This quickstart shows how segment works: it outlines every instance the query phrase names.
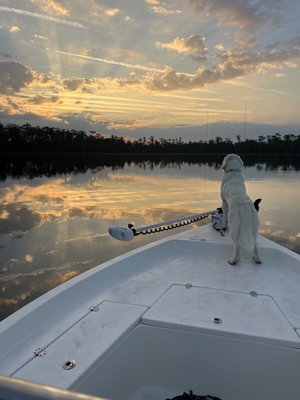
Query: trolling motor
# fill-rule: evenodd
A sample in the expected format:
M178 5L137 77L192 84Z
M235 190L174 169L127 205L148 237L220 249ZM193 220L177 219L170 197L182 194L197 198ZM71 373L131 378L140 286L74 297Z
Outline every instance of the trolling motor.
M131 241L135 236L161 232L181 227L197 222L210 216L219 213L218 208L217 210L209 211L204 213L187 216L183 217L146 226L136 228L131 224L128 225L128 227L109 227L108 232L113 238L124 241Z
M135 228L132 224L128 224L128 227L109 227L108 232L112 237L118 240L125 241L131 241L136 236L140 235L140 234L144 235L161 232L181 227L197 222L210 216L211 214L212 220L212 224L214 228L220 232L223 237L224 233L222 227L221 229L223 218L223 211L221 206L215 210L209 211L204 213L187 216L146 226ZM259 210L259 205L262 199L258 198L253 203L255 208L258 213Z

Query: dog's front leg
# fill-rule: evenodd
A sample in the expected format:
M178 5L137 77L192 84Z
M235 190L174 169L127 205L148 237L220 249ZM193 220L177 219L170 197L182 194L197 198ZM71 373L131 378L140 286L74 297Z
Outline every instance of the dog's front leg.
M239 263L240 259L240 250L239 243L236 241L235 240L233 245L234 247L234 251L233 258L227 262L231 265L237 265L235 264Z
M257 245L255 245L253 256L252 258L255 263L260 264L261 264L261 260L258 253Z

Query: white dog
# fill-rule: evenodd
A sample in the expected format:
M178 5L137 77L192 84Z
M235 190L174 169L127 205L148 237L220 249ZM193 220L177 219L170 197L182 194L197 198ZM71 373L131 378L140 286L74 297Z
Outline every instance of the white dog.
M256 241L259 225L259 221L257 212L252 201L246 193L244 179L241 173L243 162L239 156L234 154L228 154L224 159L221 167L224 171L224 175L222 179L221 189L221 193L223 213L223 218L222 229L229 227L230 234L234 245L234 252L233 259L228 262L233 265L240 261L240 250L243 249L252 255L253 260L257 263L261 263L258 253Z

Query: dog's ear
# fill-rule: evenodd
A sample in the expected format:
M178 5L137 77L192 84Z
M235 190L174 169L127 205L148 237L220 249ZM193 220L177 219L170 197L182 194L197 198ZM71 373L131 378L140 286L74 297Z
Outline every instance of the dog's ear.
M224 157L221 167L221 169L224 169L225 171L228 159L228 155Z
M241 164L241 167L244 168L244 163L242 159L238 156L237 156Z

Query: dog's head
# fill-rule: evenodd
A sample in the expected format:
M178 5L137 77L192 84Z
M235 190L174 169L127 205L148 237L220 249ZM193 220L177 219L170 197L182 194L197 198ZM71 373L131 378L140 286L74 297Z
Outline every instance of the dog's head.
M223 160L223 162L221 168L224 169L224 172L237 171L241 171L241 170L244 166L242 159L237 155L235 154L228 154Z

